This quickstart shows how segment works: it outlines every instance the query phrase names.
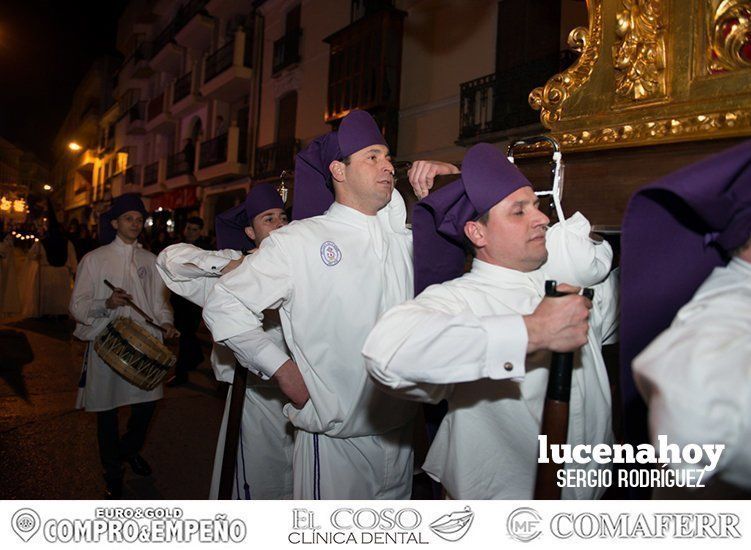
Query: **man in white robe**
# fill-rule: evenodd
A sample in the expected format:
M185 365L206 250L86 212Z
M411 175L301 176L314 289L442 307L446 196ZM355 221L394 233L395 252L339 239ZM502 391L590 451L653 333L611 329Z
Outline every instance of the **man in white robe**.
M84 256L78 270L69 310L76 323L74 336L88 343L80 384L77 406L91 412L97 412L97 426L99 450L109 497L118 498L122 495L123 470L122 461L128 462L134 472L140 475L150 475L152 469L139 453L144 444L146 433L157 402L163 395L161 385L150 391L143 390L127 381L104 362L93 348L93 342L110 321L119 317L132 318L159 340L162 336L161 332L150 326L126 301L131 300L164 329L167 338L176 336L166 287L157 273L154 254L141 248L137 240L143 227L146 211L139 197L131 193L115 198L111 209L100 218L101 241L107 243ZM126 433L120 438L118 431L118 408L131 404L131 412ZM105 283L105 278L117 288L113 291Z
M401 202L402 225L394 227L389 215L401 206L393 198L393 169L385 142L371 116L357 110L344 119L338 133L339 156L330 165L337 200L324 215L294 222L266 238L251 262L246 262L216 283L203 313L215 339L232 347L240 363L265 378L274 377L291 401L283 411L296 429L293 463L295 499L402 499L410 497L412 470L411 432L415 405L386 395L369 380L359 353L366 335L381 313L412 295L411 237L404 224L404 208ZM291 358L261 330L262 310L277 307Z
M397 395L433 403L447 398L449 409L430 448L423 469L443 486L453 499L532 499L537 464L538 441L551 352L577 351L572 383L568 443L610 443L612 439L609 383L600 349L615 334L614 280L597 287L588 323L587 314L588 301L579 295L544 300L544 284L551 274L561 273L561 265L548 265L545 232L549 219L537 209L538 202L528 181L492 145L480 144L469 150L462 164L462 179L433 194L421 216L417 209L413 217L416 248L421 241L429 250L420 249L426 264L416 263L416 270L460 272L464 253L459 243L466 235L477 253L470 272L447 283L430 286L415 299L388 311L378 322L362 348L368 370L374 379ZM583 264L562 282L590 285L603 277L602 266ZM580 488L563 490L563 498L596 498L604 490ZM557 330L540 330L539 320L546 315L558 317ZM440 279L441 272L418 277ZM455 261L447 263L443 259L453 256Z
M254 185L244 202L217 217L217 239L218 251L207 251L189 244L177 244L166 248L157 258L157 268L164 281L172 291L202 307L220 276L231 271L242 262L253 262L255 245L260 245L271 232L288 224L283 202L272 184ZM281 411L288 400L274 383L249 374L241 422L241 434L232 499L288 499L292 497L292 427ZM235 359L232 350L221 344L215 344L212 350L211 363L218 380L232 384L234 375ZM227 401L217 444L209 498L218 499L231 392L227 396ZM280 349L286 349L278 317L274 310L264 315L264 331ZM250 248L248 255L243 257L243 251Z
M622 355L635 357L632 366L634 381L648 407L648 429L651 442L656 445L660 436L667 436L668 444L725 446L714 469L706 469L701 482L707 488L697 492L656 488L652 498L727 498L748 497L751 485L751 271L751 140L671 174L635 192L623 223L624 257L624 299L629 300L631 317L623 319L629 345ZM690 470L702 469L710 464L705 454L700 464L670 463L671 468ZM653 326L642 327L640 314L650 314Z

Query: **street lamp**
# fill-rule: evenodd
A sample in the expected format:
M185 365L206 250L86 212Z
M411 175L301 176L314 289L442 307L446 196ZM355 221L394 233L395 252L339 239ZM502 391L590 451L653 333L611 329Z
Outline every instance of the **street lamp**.
M45 184L43 187L44 191L51 191L54 189L49 184Z
M82 146L76 142L72 141L68 144L68 148L72 151L77 152L81 150Z

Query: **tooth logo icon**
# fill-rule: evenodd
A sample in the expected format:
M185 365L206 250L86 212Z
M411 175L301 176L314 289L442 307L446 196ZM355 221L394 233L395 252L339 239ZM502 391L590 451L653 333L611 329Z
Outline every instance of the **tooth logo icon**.
M13 516L11 522L13 531L25 542L28 542L36 533L40 526L40 519L38 515L34 510L28 508L18 509Z
M432 532L444 540L454 542L459 540L465 536L472 524L474 517L474 512L467 506L463 510L442 516L429 525Z

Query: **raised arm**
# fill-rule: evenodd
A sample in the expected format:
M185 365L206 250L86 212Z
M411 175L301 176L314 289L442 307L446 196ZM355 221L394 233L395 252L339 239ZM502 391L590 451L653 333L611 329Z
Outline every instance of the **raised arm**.
M442 175L457 174L461 172L458 167L450 163L439 161L419 160L414 162L408 172L408 178L415 194L420 199L425 198L428 194L433 185L435 176Z
M236 267L242 260L242 253L232 250L207 251L186 243L180 243L165 248L157 258L157 269L162 279L169 289L179 295L202 307L205 305L207 298L218 278L232 267Z

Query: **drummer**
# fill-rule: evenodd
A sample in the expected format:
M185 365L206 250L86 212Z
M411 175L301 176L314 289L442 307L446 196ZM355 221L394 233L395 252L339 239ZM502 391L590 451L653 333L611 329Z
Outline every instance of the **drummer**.
M146 210L139 196L135 194L124 194L114 199L112 207L100 217L100 241L104 245L86 254L79 265L69 309L76 322L74 336L88 343L79 387L77 407L97 414L97 434L100 458L104 471L107 498L121 498L124 472L123 462L127 462L135 474L146 476L151 475L151 468L140 454L156 403L163 395L161 385L150 391L145 391L130 383L108 366L94 350L93 342L112 320L119 317L131 318L158 339L162 338L161 332L147 325L142 316L129 305L131 301L164 328L164 336L169 339L178 335L173 325L173 314L168 301L168 292L156 269L156 257L138 244L137 240L143 228ZM118 409L126 405L132 405L126 433L120 436L118 428ZM105 279L117 288L112 291L105 283Z
M271 183L254 185L243 203L219 215L216 220L217 246L219 251L207 251L186 243L172 245L163 250L157 258L157 268L167 286L175 293L202 307L220 276L232 270L246 258L251 261L253 252L270 233L288 223L282 198ZM281 411L288 400L277 386L268 381L263 381L251 373L248 378L240 430L241 438L233 486L233 499L288 499L292 497L292 427ZM212 367L218 380L232 383L235 363L233 352L223 344L215 344L211 356ZM230 402L232 392L228 392L227 404L218 439L209 498L218 499ZM286 349L277 311L266 311L264 315L264 329L277 345Z

